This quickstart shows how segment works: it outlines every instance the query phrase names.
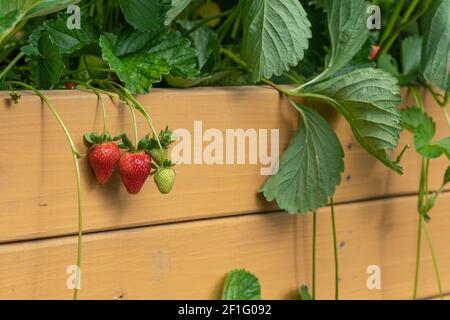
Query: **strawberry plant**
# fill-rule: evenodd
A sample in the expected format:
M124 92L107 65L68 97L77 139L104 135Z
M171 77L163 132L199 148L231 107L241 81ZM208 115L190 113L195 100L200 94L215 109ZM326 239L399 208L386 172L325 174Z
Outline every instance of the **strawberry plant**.
M418 201L418 221L416 266L412 298L417 298L421 251L422 233L424 233L431 253L439 292L442 299L443 293L437 257L428 226L431 221L431 212L439 196L450 181L450 165L444 174L439 190L430 190L428 177L432 160L441 157L450 158L450 135L444 138L436 139L436 122L428 115L424 99L418 92L418 87L423 87L430 93L441 109L450 129L450 118L447 110L450 99L450 75L449 71L450 61L450 15L450 1L444 0L430 1L398 1L388 21L389 27L385 31L380 40L381 53L378 57L379 67L389 72L398 79L401 84L408 87L415 100L416 105L402 110L402 127L413 134L415 149L422 159ZM381 5L388 6L385 0ZM439 92L434 88L440 88Z
M231 270L227 275L222 292L222 300L261 300L261 289L259 281L257 277L251 273L245 270L241 269Z
M336 133L317 109L317 105L327 105L338 111L349 124L356 139L365 150L389 169L402 175L401 156L393 159L390 153L397 147L400 133L404 128L414 133L416 149L424 158L419 200L420 228L425 228L430 218L428 214L448 180L448 172L440 191L430 194L427 184L429 159L448 154L448 139L434 141L435 124L425 113L420 95L415 94L417 85L423 86L433 94L448 118L445 108L449 99L449 0L406 1L374 0L387 13L382 22L382 32L368 30L368 2L361 0L129 0L108 1L102 0L45 1L41 0L0 0L0 88L10 91L13 102L19 102L19 89L33 90L51 110L60 124L70 145L77 174L79 229L77 266L81 264L82 218L79 160L84 155L76 149L72 138L55 108L40 90L53 89L85 90L95 94L103 108L104 129L102 133L87 133L84 140L90 147L87 158L99 182L106 184L116 167L129 194L138 193L150 175L163 195L172 191L176 176L168 151L175 138L167 127L158 134L152 118L135 95L150 93L153 87L187 87L267 84L286 96L299 118L299 127L281 158L278 172L269 178L260 191L268 201L275 201L280 208L292 214L313 214L313 262L310 298L315 299L316 265L316 226L318 209L330 204L335 262L335 298L339 299L339 273L334 196L344 170L344 151ZM108 133L103 101L106 97L127 106L133 119L134 135L133 143L124 132L114 138ZM417 107L400 111L400 85L407 85L416 98ZM136 120L137 114L143 116L149 126L146 136L139 141ZM62 10L70 5L76 5L80 14ZM432 85L442 88L445 93L435 92ZM127 150L120 156L118 147Z

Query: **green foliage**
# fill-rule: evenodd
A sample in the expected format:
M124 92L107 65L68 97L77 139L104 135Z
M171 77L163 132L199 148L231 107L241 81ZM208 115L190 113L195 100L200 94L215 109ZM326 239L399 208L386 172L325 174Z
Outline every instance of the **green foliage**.
M222 295L222 300L261 300L261 288L258 279L254 275L249 272L245 270L240 269L238 270L234 270L228 273L225 281L223 290Z
M391 151L397 147L401 126L399 85L434 84L446 89L448 85L448 29L448 1L433 1L427 11L421 12L427 6L407 7L415 3L406 1L397 18L394 0L378 1L384 12L383 26L393 22L392 35L369 31L366 25L368 3L363 0L316 0L307 2L276 0L210 0L218 10L212 15L198 9L206 6L206 0L104 1L81 1L81 29L68 29L66 22L69 16L65 13L52 14L78 1L0 0L0 52L1 80L19 79L45 89L65 87L65 83L78 80L105 90L124 87L133 94L148 94L153 86L169 86L174 87L251 85L259 83L295 83L298 87L282 92L302 97L302 106L294 106L300 114L302 125L282 157L278 173L270 178L262 190L268 200L276 200L279 206L293 213L313 211L324 205L334 193L343 169L343 152L335 133L322 117L310 108L316 102L328 104L340 112L349 123L357 140L364 149L391 169L401 174L401 166L390 158ZM429 158L448 153L448 139L434 141L435 126L424 126L414 129L416 149ZM397 40L378 57L378 67L369 58L372 48L382 37ZM21 49L27 59L13 60ZM445 106L444 96L440 97L440 106ZM10 36L19 30L17 38Z
M355 0L351 1L343 0L334 0L328 2L327 6L328 16L328 25L331 41L331 45L332 49L327 68L323 76L329 76L345 67L357 54L366 42L369 34L366 24L368 15L366 1L362 0Z
M444 179L443 184L444 186L448 184L449 182L450 184L450 166L449 166L446 171L444 175Z
M307 301L309 300L313 300L311 295L310 294L307 286L306 285L302 285L300 288L299 292L301 300Z
M269 179L261 190L268 201L276 200L279 207L291 213L302 213L313 212L327 203L329 197L333 195L337 186L341 180L340 174L344 171L344 153L336 134L326 121L318 113L300 105L296 106L303 118L299 130L291 141L288 148L281 159L279 171Z
M13 35L18 25L28 20L28 19L47 15L65 8L71 4L75 4L81 0L0 0L0 46L4 40Z
M299 1L267 0L245 0L243 6L242 12L244 27L244 31L242 43L242 56L246 61L250 70L251 70L254 82L260 80L262 77L269 78L275 75L280 75L292 67L297 65L304 55L304 51L308 48L308 40L311 36L310 23L302 6Z
M423 20L424 36L424 42L422 58L423 73L426 80L439 87L442 89L450 91L450 55L449 51L450 45L450 1L446 0L433 0L430 8Z
M155 34L163 29L166 23L166 15L171 7L171 0L157 0L153 1L141 0L118 0L126 21L136 29L140 31L147 31L153 34Z
M31 71L38 86L44 89L50 89L59 82L60 78L65 67L62 58L59 48L55 45L47 32L43 32L39 34L39 38L37 41L37 45L35 49L34 54L30 55L29 60Z
M124 82L128 90L133 93L148 93L153 84L162 80L162 76L170 73L170 66L165 60L153 54L147 53L132 53L124 56L118 57L115 54L115 49L108 38L105 36L101 36L100 43L103 58L109 65L112 70L116 72L120 80Z
M363 148L386 165L401 174L402 170L396 163L389 160L389 152L397 146L401 129L401 116L398 107L401 101L400 92L396 79L383 71L370 68L364 68L345 73L320 83L309 86L304 89L309 93L318 94L332 99L331 103L349 122L356 138Z
M450 160L450 136L433 143L432 141L436 133L436 125L432 118L419 108L415 107L413 107L402 110L403 126L404 128L414 134L414 142L417 152L426 158L435 159L445 154Z

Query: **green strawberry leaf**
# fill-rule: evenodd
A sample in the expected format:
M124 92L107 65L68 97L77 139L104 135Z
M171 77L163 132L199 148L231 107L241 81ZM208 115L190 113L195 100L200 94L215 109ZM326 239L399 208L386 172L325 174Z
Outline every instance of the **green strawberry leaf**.
M72 4L78 3L81 0L0 0L0 44L12 34L17 26L21 23L25 23L28 19L36 17L43 16L62 10Z
M127 89L134 94L137 93L148 93L153 84L162 80L162 76L170 72L170 66L164 59L154 54L138 52L119 57L115 54L115 49L111 43L107 36L102 35L100 39L100 45L102 49L102 55L104 60L107 61L111 69L116 72L120 80L124 82Z
M92 18L85 14L81 15L81 29L68 29L67 22L69 15L64 13L58 15L56 20L50 20L44 23L44 30L47 31L52 40L59 49L61 54L88 53L98 54L99 50L98 45L99 37L99 33Z
M404 128L414 134L414 142L417 152L423 156L432 159L438 158L444 154L450 159L450 137L445 138L440 140L435 143L431 143L436 133L436 124L430 116L420 109L416 107L412 107L402 110L402 124Z
M327 203L329 197L334 195L336 187L341 182L341 174L344 169L344 152L337 136L325 119L316 112L295 104L294 105L302 116L300 128L293 138L280 160L279 171L266 182L261 191L269 202L275 200L279 207L293 214L300 213L314 212Z
M30 0L6 0L9 2L16 2L14 3L20 2L24 3L25 2L32 2L37 3L33 7L27 14L27 18L33 18L41 16L46 16L52 13L54 13L64 9L68 7L69 5L78 3L82 0Z
M305 50L308 48L308 39L312 36L310 28L310 23L300 1L270 0L243 0L242 16L244 33L242 43L241 57L246 61L249 68L252 72L253 81L259 81L262 77L270 78L274 75L280 75L284 72L295 66L303 59Z
M449 182L450 184L450 166L449 166L446 171L444 175L444 179L443 184L444 186L448 184Z
M170 67L170 75L175 77L194 78L200 73L197 67L197 51L193 48L191 46L190 40L184 37L178 32L171 32L169 33L163 33L154 38L141 52L149 53L157 57L165 60Z
M387 166L401 174L403 169L389 159L389 152L396 148L402 128L401 123L401 114L398 107L401 101L400 89L395 78L383 71L371 68L364 68L355 70L316 84L306 86L303 91L314 95L319 95L318 98L333 105L347 120L350 124L355 137L364 149Z
M413 79L419 75L421 67L421 59L423 39L419 35L414 35L406 38L402 41L401 46L401 51L402 71L405 76L409 76Z
M149 32L136 30L129 26L125 26L121 31L118 36L116 43L115 54L119 57L128 54L136 52L142 49L151 39L153 35Z
M167 18L166 14L171 8L172 4L172 0L154 0L150 1L146 0L118 0L121 9L125 17L126 21L136 29L140 31L148 31L155 34L165 27Z
M450 90L450 74L449 70L450 64L450 1L446 0L433 0L427 12L422 20L422 25L424 32L424 39L422 51L422 69L424 78L428 81L444 90Z
M328 23L328 27L330 35L332 48L330 57L328 61L327 69L322 73L321 78L329 77L350 63L367 41L369 34L369 30L366 25L368 16L367 9L367 4L365 0L334 0L332 1L327 1Z
M233 270L227 274L222 294L222 300L261 300L261 288L258 279L254 275L249 272L245 270Z
M306 285L302 285L299 292L301 300L307 301L312 300L312 296L310 294L307 286Z
M217 63L220 59L220 44L217 37L216 33L205 25L204 25L189 34L189 37L192 42L193 47L198 51L197 60L199 69L204 73L210 74L213 70ZM178 24L187 31L194 27L194 22L187 20L178 21Z
M397 60L390 54L388 53L383 53L378 56L378 58L377 65L379 69L383 70L387 72L393 76L399 78L401 75L399 71L399 68Z
M192 0L172 0L172 2L171 6L166 15L165 22L166 25L169 25L185 8L190 4Z
M401 110L402 118L402 126L407 130L412 133L421 125L423 125L430 128L435 126L433 120L427 113L423 112L420 108L416 107L409 107ZM430 138L431 140L434 136L434 132Z
M28 59L32 75L37 85L43 89L50 89L59 82L65 67L59 48L53 43L48 33L46 32L41 32L37 41L37 47L32 50L32 55Z

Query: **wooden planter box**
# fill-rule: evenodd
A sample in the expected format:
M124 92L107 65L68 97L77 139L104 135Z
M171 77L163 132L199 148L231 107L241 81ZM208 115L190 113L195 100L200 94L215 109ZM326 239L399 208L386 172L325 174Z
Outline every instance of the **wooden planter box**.
M170 196L161 196L152 182L147 183L139 196L128 195L116 175L107 186L97 185L85 159L82 159L85 234L80 299L218 299L227 272L235 268L245 268L260 277L263 299L296 299L299 285L311 282L311 216L292 216L279 212L274 204L267 204L257 192L267 178L260 175L260 165L179 165L176 187ZM35 95L24 93L18 105L10 104L7 93L0 93L0 133L3 151L0 160L0 299L70 299L73 293L66 288L67 267L75 263L77 222L75 175L69 148L60 127L49 111ZM417 218L416 207L420 160L412 150L403 159L405 174L400 177L366 154L356 142L346 122L331 110L328 115L346 151L346 169L336 195L338 236L340 246L342 299L405 299L411 297L413 283ZM159 89L140 99L159 125L192 130L194 121L202 120L204 129L280 129L280 153L297 127L297 115L275 90L264 87L240 87L235 88L200 88L185 90ZM101 114L95 95L75 91L46 92L66 123L79 148L83 150L82 133L101 129ZM431 230L439 260L444 291L450 292L450 231L450 193L445 193L432 212ZM329 208L323 208L318 214L318 298L333 298L333 257ZM434 297L437 293L428 247L424 244L419 294L421 298ZM131 132L131 118L127 109L107 102L109 128L112 133ZM379 265L382 273L382 290L369 290L366 285L369 265ZM448 162L444 159L432 162L430 177L432 188L439 187ZM428 96L427 105L441 129L446 127L438 106ZM412 143L411 135L404 132L400 144ZM145 122L139 119L140 132L144 134ZM412 100L405 95L405 106L412 105Z

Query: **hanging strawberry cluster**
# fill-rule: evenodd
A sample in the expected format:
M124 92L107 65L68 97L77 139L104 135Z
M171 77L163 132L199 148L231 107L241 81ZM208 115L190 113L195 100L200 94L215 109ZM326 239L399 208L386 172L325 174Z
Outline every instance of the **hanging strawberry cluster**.
M167 128L161 131L158 137L154 135L150 138L149 134L144 137L135 146L125 133L113 138L108 131L101 135L96 132L92 132L85 134L84 138L85 142L89 145L88 158L89 163L97 179L100 184L106 184L116 169L118 168L119 174L124 185L130 194L138 194L149 176L153 176L158 190L163 194L167 194L171 192L175 182L176 174L173 168L174 164L168 159L168 150L171 144L177 140L172 131ZM120 144L114 143L121 140ZM122 153L120 149L124 150Z

